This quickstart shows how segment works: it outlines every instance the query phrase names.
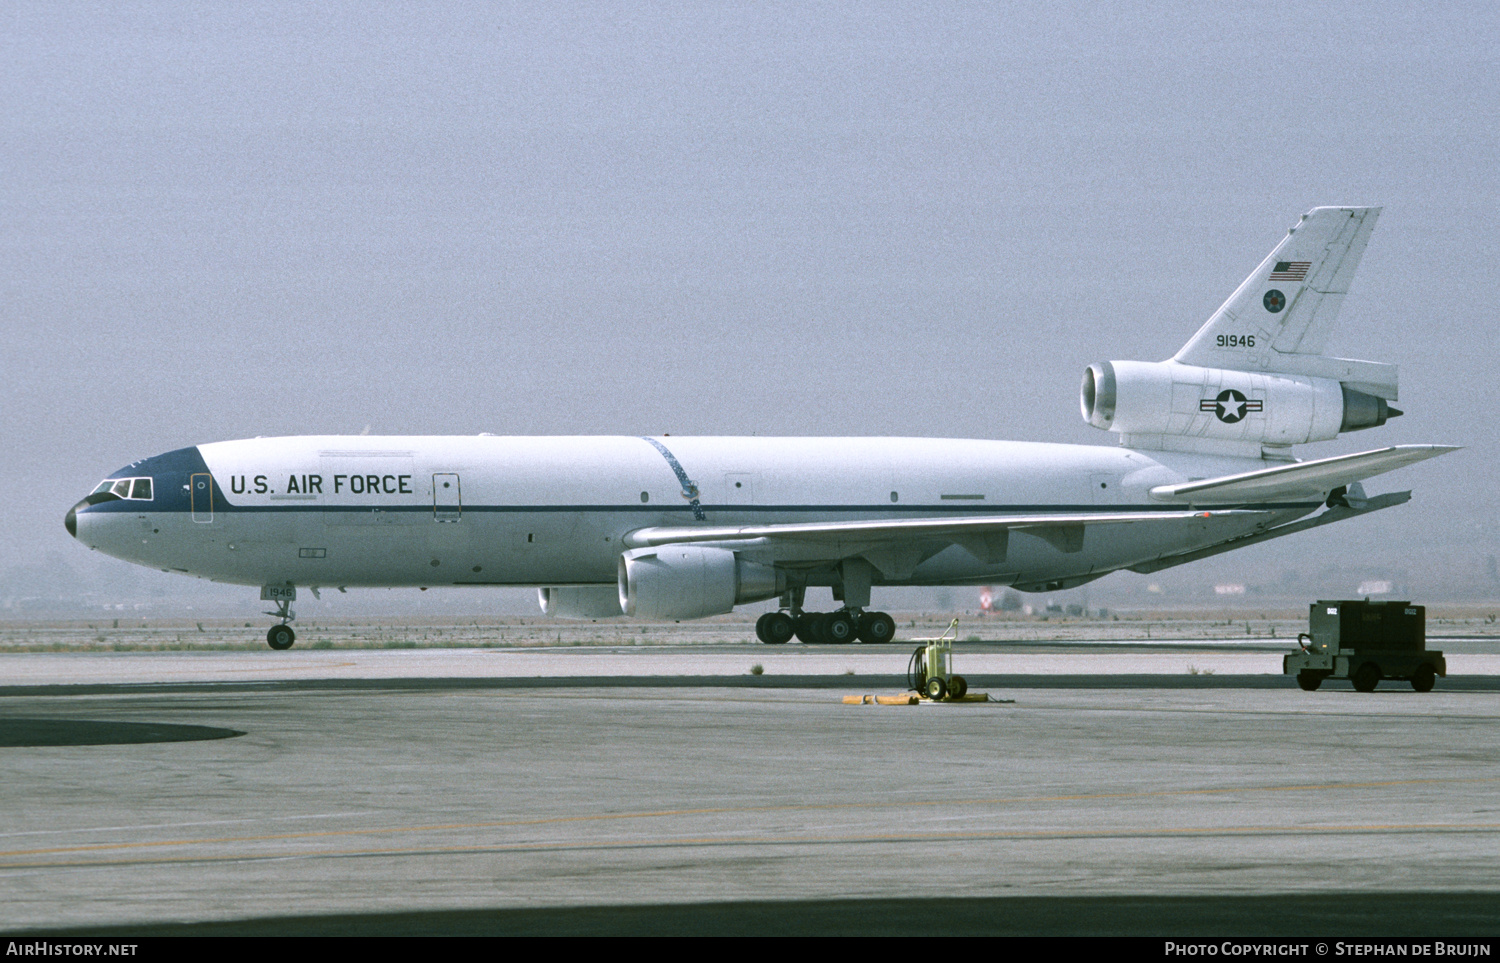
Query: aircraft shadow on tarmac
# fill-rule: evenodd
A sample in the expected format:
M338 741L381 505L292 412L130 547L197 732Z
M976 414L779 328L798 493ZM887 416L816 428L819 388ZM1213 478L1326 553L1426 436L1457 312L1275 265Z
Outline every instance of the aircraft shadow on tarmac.
M110 936L372 936L621 935L692 936L899 935L1226 936L1325 936L1354 933L1363 939L1375 936L1493 936L1500 913L1493 893L1455 892L1333 892L1264 895L995 897L823 900L666 905L485 909L289 917L185 923L173 922L49 931L48 936L103 934Z
M216 727L149 722L145 723L37 718L0 718L0 748L45 747L64 747L181 742L229 738L245 735L240 731Z

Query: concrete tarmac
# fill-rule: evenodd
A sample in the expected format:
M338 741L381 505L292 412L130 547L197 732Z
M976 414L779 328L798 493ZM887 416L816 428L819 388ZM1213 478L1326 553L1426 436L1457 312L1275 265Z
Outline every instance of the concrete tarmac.
M847 652L807 648L799 672L684 677L660 686L661 665L640 659L635 684L619 670L538 687L525 675L462 674L463 665L507 659L466 649L414 686L411 671L338 678L334 668L281 671L283 656L192 671L131 684L75 670L63 686L45 666L19 686L11 660L0 660L8 685L0 698L0 928L11 933L821 932L1460 935L1500 931L1500 744L1500 687L1445 680L1429 695L1392 683L1367 696L1333 684L1307 694L1270 675L1159 673L1019 676L988 705L846 706L840 700L897 671ZM142 660L213 655L123 654L108 669L136 679ZM904 669L905 653L868 653ZM684 653L654 652L650 657L687 665ZM347 660L347 652L292 653Z
M232 684L340 680L488 679L604 680L655 679L723 680L759 675L768 680L858 677L881 678L891 685L904 678L915 642L880 645L823 646L742 644L514 648L291 650L287 651L93 652L0 653L0 691L21 693L34 686L224 683ZM1289 644L1205 642L1197 646L1178 643L1168 646L1071 645L1050 647L961 644L954 653L954 668L969 678L1047 676L1256 676L1282 681L1282 656L1293 649ZM1450 685L1462 679L1500 678L1500 654L1448 652Z

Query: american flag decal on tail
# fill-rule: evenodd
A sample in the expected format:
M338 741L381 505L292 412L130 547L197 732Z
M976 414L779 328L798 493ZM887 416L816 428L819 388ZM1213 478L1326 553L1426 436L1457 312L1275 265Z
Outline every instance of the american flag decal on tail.
M1304 280L1312 262L1293 262L1281 261L1276 263L1268 281L1293 281L1300 282Z

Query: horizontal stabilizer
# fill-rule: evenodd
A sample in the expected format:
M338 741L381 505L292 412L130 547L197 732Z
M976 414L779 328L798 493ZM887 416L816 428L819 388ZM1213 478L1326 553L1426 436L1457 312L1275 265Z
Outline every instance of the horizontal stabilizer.
M1252 502L1318 496L1343 486L1456 450L1454 446L1428 445L1403 445L1258 470L1250 472L1152 488L1149 495L1157 500L1193 503Z
M632 548L688 543L748 541L762 539L843 542L881 542L889 539L923 537L966 541L987 532L1037 530L1042 537L1058 538L1053 532L1057 529L1098 525L1141 524L1259 514L1253 510L1091 512L1002 515L952 518L916 518L712 527L661 527L638 529L624 538L625 545Z
M1363 500L1358 506L1350 505L1335 506L1316 516L1279 526L1260 533L1235 539L1202 549L1163 557L1152 561L1129 566L1129 570L1141 574L1148 574L1241 548L1367 514L1405 503L1410 500L1411 493L1407 491L1387 494Z

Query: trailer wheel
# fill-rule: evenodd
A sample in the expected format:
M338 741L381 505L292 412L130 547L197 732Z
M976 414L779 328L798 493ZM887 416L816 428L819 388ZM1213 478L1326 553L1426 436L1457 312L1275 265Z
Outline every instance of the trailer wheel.
M960 675L953 675L950 679L950 698L957 700L962 699L967 693L967 683L964 677Z
M1365 662L1349 677L1356 691L1367 693L1375 690L1382 676L1377 666L1371 662Z
M935 701L942 701L947 694L947 688L942 678L938 677L932 677L926 681L925 691L929 698Z
M1413 689L1417 692L1423 693L1431 691L1435 684L1436 675L1431 663L1423 663L1413 674L1410 680Z
M1325 673L1311 670L1303 670L1298 673L1297 678L1297 682L1300 688L1305 691L1316 691L1320 686L1325 677Z

